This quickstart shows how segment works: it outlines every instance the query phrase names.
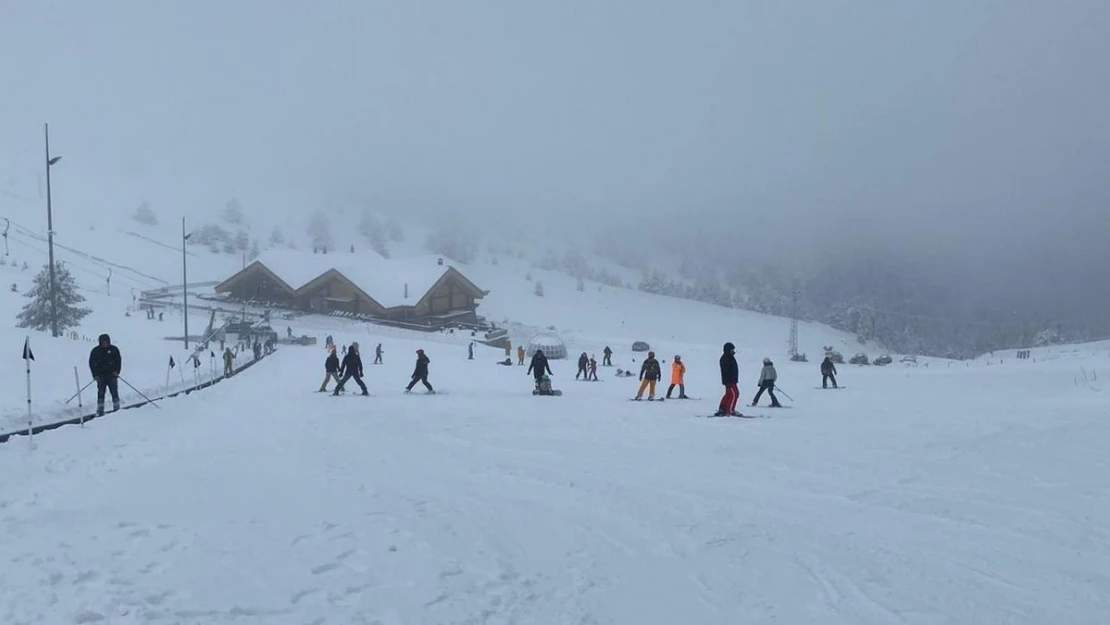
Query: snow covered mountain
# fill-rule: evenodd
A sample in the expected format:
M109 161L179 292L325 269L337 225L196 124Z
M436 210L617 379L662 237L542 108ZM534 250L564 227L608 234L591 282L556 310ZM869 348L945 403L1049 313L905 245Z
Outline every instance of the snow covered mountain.
M535 268L532 258L482 252L464 271L490 294L478 310L510 328L514 344L552 326L574 355L611 346L617 355L598 383L575 382L572 361L553 362L558 398L534 397L523 366L497 366L504 352L483 345L467 360L468 334L418 334L330 317L304 316L291 322L296 333L320 337L317 347L289 347L219 386L188 396L0 445L0 586L2 623L637 623L1094 623L1110 603L1110 503L1104 444L1110 434L1104 376L1110 343L1035 350L1025 360L1008 351L968 362L926 359L884 367L840 366L841 390L821 390L816 355L828 344L849 355L859 347L853 336L805 323L799 337L812 362L792 364L785 356L789 320L606 286ZM178 280L181 260L173 223L145 226L93 216L77 235L59 234L60 256L73 269L94 312L77 329L77 340L15 329L14 320L32 275L46 258L30 216L9 233L15 264L0 265L0 277L18 288L0 299L1 337L10 358L0 419L6 431L26 424L22 343L30 335L36 419L66 416L74 366L82 383L92 337L108 331L123 351L125 377L142 391L164 388L169 357L182 361L179 312L160 322L132 313L132 292ZM710 419L720 394L717 360L724 340L739 346L742 402L750 401L763 356L775 359L786 409L740 408L754 419ZM630 402L637 380L614 377L615 368L639 369L632 341L647 341L664 361L682 354L692 401ZM367 355L382 342L386 363L365 366L371 398L315 393L323 377L324 335L345 346L357 340ZM241 266L242 258L190 246L190 282L220 279ZM427 351L437 395L404 394L418 347ZM170 387L211 373L208 361L197 371L173 368ZM417 254L422 237L413 231L393 253ZM207 313L197 313L189 327L203 328ZM101 271L113 267L111 291Z

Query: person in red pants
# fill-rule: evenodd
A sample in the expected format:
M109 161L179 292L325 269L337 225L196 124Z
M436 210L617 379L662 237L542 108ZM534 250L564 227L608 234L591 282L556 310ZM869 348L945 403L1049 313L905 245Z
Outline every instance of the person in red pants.
M739 397L738 380L738 366L735 356L735 347L733 343L729 342L723 345L723 354L720 360L721 377L722 383L725 387L725 392L719 406L719 411L713 416L738 416L736 409Z

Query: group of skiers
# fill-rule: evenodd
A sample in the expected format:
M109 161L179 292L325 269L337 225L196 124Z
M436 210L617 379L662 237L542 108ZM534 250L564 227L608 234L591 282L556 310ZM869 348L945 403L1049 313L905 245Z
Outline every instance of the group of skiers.
M325 378L317 392L326 392L328 383L333 380L337 383L332 395L339 395L352 378L359 387L363 396L369 396L367 387L363 381L364 370L358 341L345 348L342 360L337 356L335 344L328 338L328 355L325 361ZM434 394L435 390L428 381L430 360L422 349L417 349L416 365L410 381L404 391L409 394L418 382L423 384L429 394ZM382 364L382 346L379 342L375 350L375 364Z

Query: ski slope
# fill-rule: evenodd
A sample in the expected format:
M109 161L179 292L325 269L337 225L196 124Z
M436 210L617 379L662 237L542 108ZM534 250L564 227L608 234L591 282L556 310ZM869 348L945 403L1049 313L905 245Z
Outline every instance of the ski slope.
M790 410L743 409L768 419L709 419L719 393L715 355L670 344L689 363L688 392L703 401L629 402L637 383L601 369L602 383L573 382L573 363L553 362L561 398L534 398L524 368L495 366L502 352L481 346L468 362L464 344L372 335L362 329L335 334L337 342L385 343L386 364L366 367L372 397L318 395L324 350L289 347L224 385L164 403L162 410L131 410L90 424L0 446L0 560L0 623L317 623L747 623L1096 623L1110 610L1110 474L1104 445L1110 431L1107 399L1099 383L1076 381L1108 362L1104 345L1060 350L1035 362L930 363L930 367L841 367L841 391L817 391L816 363L778 363L781 383L795 400ZM402 395L418 346L428 350L436 396ZM743 399L750 399L758 369L753 358L741 363ZM627 351L614 364L631 364Z

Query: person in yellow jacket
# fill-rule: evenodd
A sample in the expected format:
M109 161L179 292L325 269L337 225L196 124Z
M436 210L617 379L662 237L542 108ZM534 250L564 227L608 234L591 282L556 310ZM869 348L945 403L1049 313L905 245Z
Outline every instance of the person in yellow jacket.
M523 367L526 353L524 345L518 345L517 351L518 361L518 365Z
M666 398L670 400L672 392L677 385L679 389L679 399L688 399L685 393L684 378L686 368L679 355L675 355L672 365L672 374L671 383L666 394Z

